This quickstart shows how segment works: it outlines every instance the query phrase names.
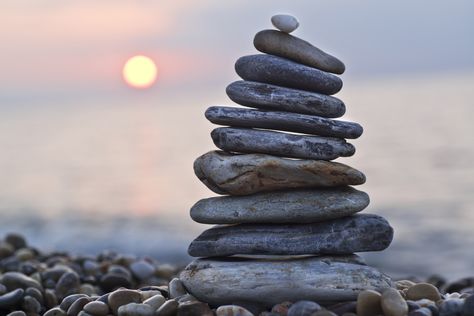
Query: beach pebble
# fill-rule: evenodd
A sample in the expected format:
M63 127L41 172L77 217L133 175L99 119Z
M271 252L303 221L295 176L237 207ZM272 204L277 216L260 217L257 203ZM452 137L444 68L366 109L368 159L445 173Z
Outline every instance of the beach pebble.
M98 301L92 301L83 306L83 310L88 313L97 316L106 316L109 312L109 307L106 303Z
M337 74L342 74L345 70L345 65L340 60L333 56L326 53L308 42L297 37L274 30L263 30L256 34L254 38L254 47L261 52L289 59L298 63L302 64L324 71Z
M177 310L177 316L192 316L196 315L205 316L212 316L214 315L208 304L202 302L196 301L187 301L189 302L180 303Z
M331 118L336 118L342 116L346 110L345 104L339 99L332 96L295 89L287 88L275 85L251 81L240 80L232 83L226 87L226 93L232 101L244 106L257 108L265 110L281 111L305 114Z
M0 259L8 258L9 257L13 254L15 250L13 246L10 244L6 242L2 241L0 241Z
M193 295L189 294L184 294L186 295L183 295L177 298L178 303L181 303L191 301L197 301L197 300Z
M474 316L474 295L471 295L465 299L462 310L462 316Z
M325 187L334 187L363 184L366 178L362 172L341 163L318 160L296 160L261 154L232 154L221 151L211 151L195 159L194 170L197 177L209 188L216 193L220 194L241 195L248 195L262 192L290 189ZM320 201L322 205L327 203Z
M150 290L144 291L140 290L141 300L144 301L156 295L162 295L162 293L160 291L156 290Z
M468 278L463 278L447 285L445 289L444 289L446 293L460 292L462 289L474 286L474 277L466 277Z
M257 153L292 158L323 160L332 160L341 157L347 157L352 156L355 152L355 147L343 139L316 136L292 134L281 132L266 130L259 130L244 128L221 127L215 129L211 132L211 136L214 143L217 147L225 151L231 152L250 153Z
M59 303L58 299L53 289L46 289L43 296L44 296L44 302L47 308L52 308L58 305Z
M302 224L268 225L262 224L243 224L228 226L216 226L205 231L190 243L188 253L194 257L207 257L239 255L280 255L335 254L350 254L356 252L383 250L389 246L393 237L393 229L383 217L365 213L318 223ZM369 230L371 234L367 234Z
M91 298L87 297L80 297L79 299L75 300L67 310L67 315L70 316L77 316L84 306L90 302L91 302Z
M128 303L130 304L123 305L118 308L118 312L117 315L120 316L152 316L154 315L154 311L150 305L137 303Z
M214 124L234 127L255 128L275 130L306 134L331 137L354 139L362 135L363 130L362 126L356 123L336 120L304 114L242 108L237 107L213 106L207 109L205 113L206 118Z
M299 25L298 21L294 16L285 14L279 14L271 17L271 22L275 28L276 28L281 31L286 33L290 33L297 29Z
M7 293L7 288L2 284L0 284L0 295L2 295L6 293Z
M312 314L310 315L312 316L338 316L338 315L328 310L321 310L316 312Z
M15 305L19 302L20 302L23 296L24 292L24 290L20 288L17 289L7 293L0 296L0 309L3 308L7 308Z
M141 297L139 292L134 290L124 289L119 289L109 294L108 299L108 304L113 313L116 314L120 306L125 305L131 303L140 303L141 301Z
M458 298L454 298L452 299L448 299L441 302L439 306L439 316L461 316L463 311L464 300Z
M338 188L294 190L258 193L246 196L232 196L216 197L200 200L191 209L190 214L193 220L200 223L215 224L235 224L244 223L255 224L259 223L263 224L276 223L284 224L299 223L315 223L349 216L361 211L369 205L369 196L364 192L356 190L350 187L336 187ZM278 173L274 172L273 176L278 178Z
M161 307L166 301L166 300L161 294L157 294L143 301L143 303L151 306L154 311L155 311Z
M357 316L374 316L383 314L381 304L381 294L375 291L371 290L364 290L359 293L357 301Z
M67 316L67 313L65 311L58 307L56 307L47 311L43 316Z
M23 274L18 272L5 272L0 278L0 283L4 285L9 291L14 290L20 288L25 289L31 287L36 288L40 290L44 290L42 286L39 282L34 279Z
M412 311L408 313L408 316L432 316L432 311L428 308L424 307Z
M253 316L255 315L246 309L240 306L232 305L224 305L219 307L218 307L216 311L216 316Z
M291 305L291 306L288 310L288 316L310 316L314 313L321 310L321 306L318 304L312 301L306 301L302 300L304 301L298 301Z
M141 280L145 280L149 278L153 275L155 271L155 267L146 261L144 260L134 261L130 266L130 269L132 273L137 279Z
M18 249L15 253L15 256L21 261L26 261L31 260L35 258L35 254L31 249L27 248L20 248L22 249Z
M238 75L245 80L260 82L290 88L303 90L330 95L337 93L342 89L343 83L340 78L332 74L276 56L264 54L257 54L240 57L235 64L235 69Z
M175 278L171 280L169 284L169 294L170 298L176 298L186 294L186 291L182 283L178 278Z
M417 284L412 281L408 280L399 280L395 282L396 288L399 290L405 290Z
M85 294L89 296L92 296L96 294L97 292L96 288L91 284L87 283L84 283L80 285L79 289L79 293Z
M23 297L23 300L21 306L22 306L22 310L28 313L29 314L37 314L41 312L42 306L38 300L31 296L27 295Z
M42 292L35 288L27 288L25 291L25 296L27 295L35 298L39 303L43 305L44 303L44 297L42 293Z
M77 300L83 297L87 297L87 295L83 294L71 294L63 299L60 305L60 308L65 311L67 311L72 304Z
M198 259L189 264L180 275L181 280L189 292L199 300L216 306L233 304L235 302L245 302L264 305L267 309L282 302L304 300L313 300L321 304L331 303L346 300L356 300L359 289L383 289L391 286L391 279L373 268L362 263L359 257L352 256L287 258L265 258L252 260L237 257ZM291 292L287 288L291 286Z
M408 288L406 292L406 297L407 299L416 301L422 299L428 299L432 301L437 301L442 298L441 297L439 292L437 288L431 284L427 283L418 283Z
M179 305L177 301L173 299L167 301L156 311L155 316L171 316L176 315L176 313L178 309L178 305Z
M4 240L11 245L16 249L19 249L27 247L27 243L25 238L21 235L16 233L10 233L5 236Z
M131 281L129 276L125 274L121 273L112 272L108 272L101 277L100 281L100 285L103 290L109 292L107 291L112 291L118 288L123 287L128 288L132 286Z
M403 316L407 315L408 311L408 306L406 302L397 289L390 288L385 290L382 294L381 301L381 306L385 316Z
M271 312L279 314L287 315L289 307L292 305L292 302L287 301L275 305L272 307Z
M84 311L80 311L78 315L79 316L96 316L91 314L90 314Z
M56 285L55 290L56 294L58 297L60 299L72 294L79 292L79 289L81 284L80 279L77 273L75 272L66 272L61 276Z
M27 316L27 314L23 311L15 311L11 312L8 314L6 315L9 316ZM50 315L48 316L52 316L54 315ZM44 315L46 315L45 313Z
M343 302L337 303L326 308L329 310L333 312L338 315L341 315L347 313L356 313L357 303L357 301L346 301L348 302Z

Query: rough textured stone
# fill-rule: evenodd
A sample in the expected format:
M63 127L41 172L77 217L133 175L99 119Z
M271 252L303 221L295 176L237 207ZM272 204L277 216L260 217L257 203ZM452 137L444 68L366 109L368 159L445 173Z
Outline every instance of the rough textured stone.
M338 188L311 190L296 190L261 193L245 196L234 196L216 197L200 200L192 207L190 213L193 220L200 223L216 224L260 223L264 224L275 223L308 223L319 222L349 216L361 211L369 205L369 196L364 192L356 190L350 187L336 187Z
M355 300L360 291L366 289L383 289L391 286L391 279L373 268L366 265L356 256L337 256L331 257L277 258L251 259L233 257L229 258L199 259L192 262L181 274L180 278L189 292L200 300L205 301L213 305L226 305L235 302L246 302L250 304L262 304L267 308L285 301L311 300L323 304L328 304L333 302Z
M283 112L258 110L242 108L219 106L214 106L207 109L205 113L206 118L211 122L215 124L227 126L279 130L313 135L352 139L357 138L362 134L363 130L362 126L356 123L351 122L334 120L321 117L303 114Z
M274 30L264 30L259 32L255 35L254 42L255 48L261 52L289 59L298 63L319 69L323 71L339 74L345 73L345 65L338 59L332 55L328 54L306 41L294 36Z
M222 150L230 152L253 153L259 153L294 158L321 160L332 160L342 156L344 157L351 156L356 152L354 146L341 139L325 137L302 135L290 134L273 131L248 129L244 128L233 128L224 127L214 129L210 134L216 146Z
M428 299L435 302L441 299L441 296L438 290L434 285L427 283L419 283L410 287L406 292L406 298L410 300L414 300L415 301L423 299Z
M398 290L391 288L385 290L382 295L381 302L381 306L385 316L406 316L408 312L408 306L405 300L401 295Z
M371 290L367 290L360 292L357 301L357 306L356 308L358 316L375 316L383 314L381 306L381 294L375 291Z
M287 88L269 84L251 81L241 81L234 82L227 86L226 92L230 99L239 104L244 106L258 108L266 110L282 111L321 116L322 117L336 118L341 116L346 112L345 104L338 98L317 93L310 92L302 90Z
M197 177L210 189L218 194L247 195L261 192L288 189L327 187L364 184L366 179L363 173L349 166L339 163L320 160L301 160L289 159L263 154L231 154L221 151L211 151L196 159L194 163L194 171Z
M297 29L299 25L299 23L297 19L293 16L285 14L280 14L272 16L271 21L274 26L279 30L286 33L290 33Z
M330 95L337 93L342 89L342 80L338 77L332 74L304 65L292 61L287 59L271 55L261 54L240 57L235 64L235 70L240 77L245 80L267 83L285 87L310 91Z
M365 214L358 214L353 216L318 223L277 225L249 224L244 224L229 226L217 226L205 231L190 244L188 251L191 256L200 257L226 256L239 254L244 255L292 255L323 254L350 254L355 252L372 251L379 251L388 247L393 237L393 230L385 219L377 215Z

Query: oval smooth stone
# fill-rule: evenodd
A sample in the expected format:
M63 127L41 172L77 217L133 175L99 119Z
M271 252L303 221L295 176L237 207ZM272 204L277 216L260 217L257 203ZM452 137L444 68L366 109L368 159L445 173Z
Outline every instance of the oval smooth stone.
M332 160L342 156L344 157L351 156L356 152L354 146L348 143L343 139L316 136L300 135L264 130L258 130L243 128L231 128L226 127L213 129L211 136L215 145L222 150L230 152L253 153L259 153L294 158L321 160Z
M298 190L262 193L245 196L232 196L216 197L199 200L191 209L191 216L194 221L207 224L272 223L306 223L319 222L349 216L361 211L369 205L369 196L364 192L348 187L340 187L339 188L312 190Z
M254 47L261 52L289 59L298 63L306 65L324 71L337 74L342 74L345 70L345 65L337 58L323 51L304 40L286 33L274 30L264 30L257 33L254 38Z
M293 16L285 14L280 14L272 16L271 21L274 26L279 30L286 33L290 33L297 29L299 25L299 23L297 19Z
M319 255L324 254L341 255L367 251L381 251L389 246L393 237L393 229L383 217L370 214L358 214L353 216L316 223L302 224L243 224L228 226L217 226L205 231L189 244L188 253L194 257L206 257L240 255Z
M235 69L237 73L242 79L247 80L273 84L280 86L310 91L330 95L337 93L342 89L343 84L340 78L332 74L276 56L263 54L258 54L241 57L237 60L235 65Z
M197 177L210 189L218 194L247 195L261 192L288 189L343 186L348 185L359 185L365 183L365 175L356 169L340 163L321 160L301 160L289 159L263 154L231 154L221 151L211 151L195 159L194 170Z
M206 118L211 122L218 125L237 127L256 128L276 130L323 136L331 137L355 139L362 135L363 129L361 125L351 122L335 120L310 115L282 112L268 111L222 106L212 106L207 109L205 113Z
M333 257L276 258L254 259L247 259L235 257L222 258L198 259L189 264L181 274L180 278L189 292L199 300L204 301L216 306L236 303L261 304L268 308L276 304L287 301L311 300L326 305L336 302L356 300L359 292L365 289L380 290L391 287L392 283L389 277L375 269L362 263L357 256L337 256Z
M341 117L346 112L345 104L339 99L332 96L295 89L287 88L269 84L252 81L239 80L234 82L227 86L226 93L232 101L244 106L258 108L266 110L282 111L312 115L331 118Z

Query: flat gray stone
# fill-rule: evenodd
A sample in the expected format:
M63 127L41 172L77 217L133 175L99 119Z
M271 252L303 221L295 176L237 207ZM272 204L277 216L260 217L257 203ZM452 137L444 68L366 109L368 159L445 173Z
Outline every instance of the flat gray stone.
M208 107L205 113L206 118L211 122L215 124L236 127L258 128L285 131L323 136L354 139L359 137L363 131L362 126L356 123L329 119L321 117L303 114L283 112L258 110L242 108L219 106Z
M235 65L235 69L237 73L242 79L247 80L273 84L280 86L310 91L330 95L337 93L342 89L342 80L338 77L332 74L276 56L263 54L256 54L242 57L238 59Z
M253 153L260 153L292 158L310 159L319 160L332 160L342 156L343 157L352 156L355 152L354 146L348 143L343 139L315 136L289 134L280 132L263 130L258 130L243 128L229 128L225 127L215 129L211 132L211 136L215 145L222 150L230 152Z
M294 89L258 82L241 80L232 83L226 87L226 92L230 99L239 104L244 106L258 108L266 110L283 111L333 118L341 117L346 112L345 104L339 99L335 97L317 93Z
M364 192L356 190L350 187L340 187L328 189L280 191L254 194L246 196L234 196L216 197L199 200L191 209L191 216L193 220L200 223L211 224L270 223L279 224L320 222L352 215L365 209L369 203L369 196Z
M370 251L381 251L389 246L393 237L393 229L383 217L370 214L359 214L348 217L317 223L276 225L268 224L242 224L230 226L217 226L205 231L190 244L188 252L192 257L206 257L240 255L316 255L326 254L339 255Z
M254 47L261 52L289 59L296 62L328 72L338 74L344 73L345 69L345 64L335 57L323 51L304 40L286 33L275 30L264 30L257 33L254 38Z
M199 300L216 306L237 303L261 305L266 308L287 301L295 302L301 300L315 301L325 305L342 301L356 301L359 292L367 289L381 291L392 286L391 279L374 268L364 264L356 255L340 257L317 257L266 259L223 258L203 259L198 259L189 264L181 274L180 278L189 292Z
M245 195L268 191L287 189L343 186L348 185L359 185L365 183L366 178L362 172L341 163L318 160L301 160L289 159L263 154L231 154L221 151L211 151L195 159L194 170L197 177L210 189L218 194Z

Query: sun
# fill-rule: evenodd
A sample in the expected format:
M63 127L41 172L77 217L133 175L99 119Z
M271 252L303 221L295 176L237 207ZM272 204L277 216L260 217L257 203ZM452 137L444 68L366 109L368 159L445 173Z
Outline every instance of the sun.
M124 79L126 83L132 87L142 89L148 88L153 85L156 80L157 74L157 69L155 64L151 58L141 55L137 55L127 60L123 68L122 74Z

